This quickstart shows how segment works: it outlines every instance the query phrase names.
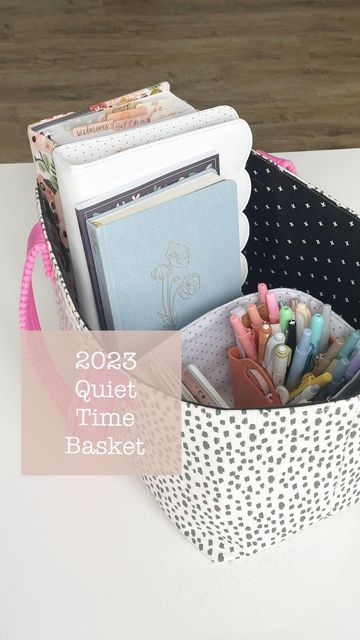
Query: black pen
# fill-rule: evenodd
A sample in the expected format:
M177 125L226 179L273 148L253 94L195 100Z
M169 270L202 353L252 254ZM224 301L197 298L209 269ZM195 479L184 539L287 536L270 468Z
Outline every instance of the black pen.
M296 336L296 320L293 319L289 321L287 329L287 345L292 349L293 353L297 343Z

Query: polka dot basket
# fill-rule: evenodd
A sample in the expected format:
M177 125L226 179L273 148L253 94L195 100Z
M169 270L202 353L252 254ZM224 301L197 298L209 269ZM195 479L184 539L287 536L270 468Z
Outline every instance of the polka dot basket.
M183 402L183 422L182 443L183 467L181 476L148 476L142 477L152 495L179 532L211 560L216 563L252 555L281 541L309 526L356 503L360 494L360 418L359 389L355 384L341 400L299 406L268 409L216 409ZM249 270L242 302L256 301L257 282L264 281L285 301L295 296L308 303L314 312L320 311L322 302L331 302L333 310L331 328L333 335L347 336L353 328L359 328L360 256L360 220L356 214L270 160L253 151L246 166L252 181L252 195L245 212L250 223L250 237L245 249ZM240 301L236 300L203 316L183 330L183 361L196 363L218 390L231 402L231 396L226 354L233 341L228 314ZM40 222L28 241L32 262L27 264L20 306L21 328L40 328L31 290L31 271L35 253L41 251L45 259L46 272L53 280L61 324L64 329L87 330L69 290L71 283L65 281L67 271L61 269L61 255L47 232L45 202L39 191L38 198Z

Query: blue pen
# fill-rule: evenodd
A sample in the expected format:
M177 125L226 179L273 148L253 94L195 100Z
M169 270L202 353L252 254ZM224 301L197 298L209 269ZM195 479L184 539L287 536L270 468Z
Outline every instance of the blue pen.
M314 352L315 356L317 354L324 327L324 318L321 314L317 313L311 317L309 328L312 330L312 334L311 343L315 346Z
M326 399L324 398L330 397L336 393L338 389L344 381L343 379L346 371L349 366L350 362L349 358L341 358L338 363L332 374L332 380L322 389L320 393L317 397L317 400Z
M345 358L349 358L355 349L360 339L360 331L355 331L350 334L350 335L339 353L337 357L338 359Z
M302 332L298 343L295 349L286 382L286 389L291 390L297 383L303 374L304 368L309 355L312 333L309 328L305 328Z

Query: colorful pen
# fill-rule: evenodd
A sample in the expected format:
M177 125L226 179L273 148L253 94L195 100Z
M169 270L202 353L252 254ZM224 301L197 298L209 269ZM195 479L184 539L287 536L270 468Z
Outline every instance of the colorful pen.
M331 384L335 384L341 382L344 376L344 375L350 364L350 360L347 358L341 358L338 362L337 366L333 373L333 378Z
M338 359L345 357L345 358L349 358L352 354L356 347L360 339L360 331L353 331L347 339L344 345L338 355Z
M307 387L288 404L292 405L296 405L302 403L309 403L313 400L320 390L320 388L321 388L319 384L314 384L316 385L311 385Z
M266 293L266 303L268 307L269 313L269 320L271 324L274 323L278 323L280 315L279 308L276 298L275 294L271 291Z
M316 354L316 351L315 346L311 341L309 350L308 357L305 364L303 373L306 373L312 371Z
M287 369L290 363L291 357L291 350L289 346L285 345L280 345L275 348L273 363L272 376L275 387L284 385Z
M267 286L265 283L259 283L258 286L258 292L259 304L266 304L266 295L268 291Z
M269 318L267 305L266 304L263 304L259 305L255 305L259 314L259 315L262 320L262 322L269 322ZM245 312L241 316L242 323L243 323L246 328L251 328L251 321L249 315L246 308ZM235 315L239 315L235 309Z
M263 323L260 329L258 338L259 342L258 349L258 360L261 365L264 360L265 351L267 342L272 333L272 329L269 323Z
M263 324L263 321L259 313L255 304L249 304L247 308L247 312L249 316L251 323L252 329L255 336L256 343L258 343L258 336L260 329Z
M311 329L305 328L302 333L294 352L292 360L286 382L286 386L288 390L292 389L297 383L303 374L304 369L308 356L310 348L311 338Z
M314 346L314 354L316 355L318 351L319 345L321 339L324 326L324 319L322 315L316 312L311 318L309 327L312 332L311 342Z
M330 382L332 381L332 374L328 373L329 372L325 372L319 376L315 376L311 373L306 373L302 378L298 385L290 391L289 395L290 401L303 391L308 387L312 385L320 385L321 388L326 386Z
M241 359L246 357L246 354L242 345L239 340L235 330L234 327L234 321L231 320L232 317L238 317L234 313L230 318L230 322L232 326L234 333L235 338L238 351ZM239 318L240 322L241 322L240 318Z
M268 371L269 375L272 376L274 357L275 350L277 346L284 344L285 340L285 335L281 332L277 332L272 334L269 338L267 342L264 358L264 362L263 364L264 368Z
M244 315L246 315L246 307L241 305L240 305L235 308L231 310L230 315L236 315L241 320Z
M349 365L344 374L344 378L346 382L350 381L360 368L360 351L357 351L353 357L351 359Z
M288 305L283 305L280 310L280 322L281 332L286 333L289 322L293 319L293 313L291 307L287 306Z
M332 361L326 369L327 372L333 373L337 366L339 361L336 357L335 359L332 360Z
M244 351L246 356L247 357L257 362L257 352L255 344L255 340L251 330L246 328L237 316L232 315L230 319L235 335L240 344Z
M341 338L336 338L332 343L326 352L322 354L317 357L313 371L314 375L319 375L329 368L328 367L331 363L337 356L344 345L345 341Z
M337 391L339 387L343 382L343 378L345 372L349 366L350 362L348 358L341 358L332 374L332 379L321 392L318 398L322 400L332 396Z
M295 318L297 325L297 341L299 341L303 331L303 329L308 327L310 323L311 318L311 314L310 310L305 303L300 302L296 305L295 312Z
M328 348L329 344L330 328L331 314L332 308L330 304L323 304L322 310L321 314L324 320L323 330L318 349L318 353L324 353Z

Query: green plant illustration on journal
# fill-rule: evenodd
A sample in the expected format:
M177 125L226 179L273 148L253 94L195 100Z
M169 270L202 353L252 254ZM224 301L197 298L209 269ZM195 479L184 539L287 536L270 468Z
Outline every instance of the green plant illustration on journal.
M162 300L163 308L162 312L157 312L162 320L164 328L171 330L177 329L176 303L178 296L185 301L196 295L201 286L200 274L196 273L187 273L183 276L179 270L188 267L190 262L190 252L187 246L170 240L166 254L167 263L159 264L151 274L152 278L161 282L162 290Z

